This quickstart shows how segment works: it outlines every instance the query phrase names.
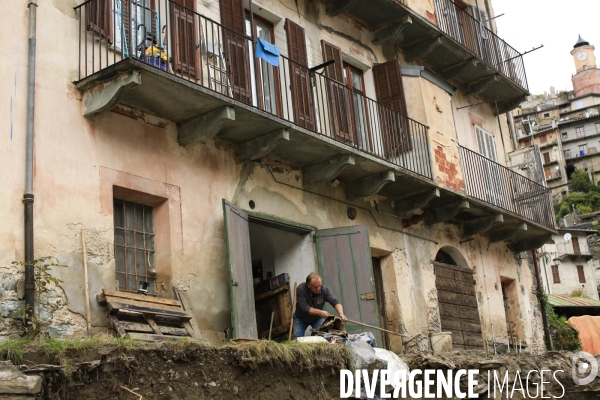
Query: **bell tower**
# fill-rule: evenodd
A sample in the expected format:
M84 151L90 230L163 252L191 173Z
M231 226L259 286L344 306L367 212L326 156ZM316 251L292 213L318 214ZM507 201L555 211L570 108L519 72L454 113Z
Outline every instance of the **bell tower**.
M576 73L572 78L572 82L576 98L577 97L591 93L596 93L600 94L600 69L597 68L596 63L596 58L594 53L595 47L581 37L580 35L571 53L574 59L576 69Z

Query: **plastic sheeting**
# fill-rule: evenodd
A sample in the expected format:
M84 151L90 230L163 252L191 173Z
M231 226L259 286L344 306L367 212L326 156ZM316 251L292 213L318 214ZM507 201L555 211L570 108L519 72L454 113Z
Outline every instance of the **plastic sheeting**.
M593 355L600 355L600 316L581 316L577 317L572 317L568 319L568 323L575 328L578 332L583 351Z

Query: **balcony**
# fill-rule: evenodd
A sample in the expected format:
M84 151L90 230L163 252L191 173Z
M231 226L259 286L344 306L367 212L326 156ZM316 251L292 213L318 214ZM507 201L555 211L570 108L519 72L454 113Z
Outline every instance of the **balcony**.
M465 172L465 191L467 196L484 202L490 206L517 218L522 218L537 224L538 228L543 227L554 229L555 225L553 209L550 198L551 190L481 155L461 146L460 151L462 167ZM525 231L515 235L514 240L526 235ZM530 228L529 224L526 230Z
M551 174L547 175L546 176L546 182L553 182L553 181L561 179L562 175L561 175L560 171L553 171Z
M593 255L590 253L587 241L579 241L578 238L572 238L578 240L572 240L556 244L557 252L557 256L561 261L565 259L571 259L575 260L580 259L588 260L593 258Z
M565 134L567 133L562 133L562 142L565 143L582 139L595 137L600 136L600 126L594 128L588 127L583 129L577 132Z
M119 0L89 0L75 8L79 18L79 76L76 85L84 96L84 115L90 117L119 105L138 109L174 122L178 124L178 142L185 147L217 137L237 146L236 161L241 164L267 155L296 167L305 169L304 183L314 183L340 177L341 181L358 183L363 178L378 184L377 191L385 185L387 191L409 194L431 188L433 175L428 139L428 127L391 109L337 81L327 78L323 71L314 71L282 55L277 57L278 67L254 57L255 46L251 37L237 33L204 16L184 7L172 0L155 0L151 9L132 2ZM133 16L130 23L114 19L108 29L100 29L95 22L112 13L99 7L115 10L125 7L120 13ZM358 191L349 197L363 197L372 193Z
M598 152L596 147L592 147L588 148L582 149L573 152L569 151L565 152L565 159L568 160L575 160L581 158L583 158L596 155Z
M133 2L118 0L89 0L75 8L79 18L79 76L75 84L83 94L83 113L87 118L118 107L140 110L177 123L179 145L190 146L217 138L235 145L235 162L244 163L267 156L303 170L303 185L308 185L337 179L344 183L347 200L355 200L375 194L388 198L380 203L381 209L405 216L407 221L420 211L419 220L431 225L452 220L464 224L465 235L490 232L494 241L512 240L514 231L525 247L533 245L553 231L553 225L546 221L539 223L533 214L519 213L471 196L467 202L460 186L460 177L452 188L435 182L427 127L328 77L321 71L314 71L282 55L277 56L278 66L254 58L255 46L251 37L233 32L218 23L171 0L154 0L154 9L144 8ZM127 12L135 20L125 25L117 20L106 29L100 29L95 22L111 13L101 13L97 4L111 4L112 11L124 4L131 8ZM444 168L461 177L459 160L447 159Z
M422 60L439 73L442 78L456 81L465 86L467 95L478 95L490 103L498 102L498 111L502 113L511 110L519 104L529 92L522 54L509 45L472 16L459 7L452 0L434 0L434 14L428 19L397 0L336 0L327 2L328 15L332 16L345 13L361 21L371 28L377 30L374 43L379 44L388 42L397 45L404 51L406 62Z

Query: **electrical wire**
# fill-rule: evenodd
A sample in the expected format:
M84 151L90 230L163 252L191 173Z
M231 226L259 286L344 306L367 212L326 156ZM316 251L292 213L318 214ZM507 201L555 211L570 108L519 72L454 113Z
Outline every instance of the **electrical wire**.
M260 161L260 165L265 165L270 173L273 180L278 183L285 186L308 193L326 198L332 200L357 208L361 209L368 212L379 228L385 229L404 234L405 235L421 239L435 244L439 244L439 242L429 238L424 237L401 230L394 228L381 225L374 215L371 210L365 207L360 206L326 195L295 186L278 180L273 173L269 165ZM384 213L378 210L378 212L388 215L393 216L399 219L403 219L401 217L393 215L394 214Z

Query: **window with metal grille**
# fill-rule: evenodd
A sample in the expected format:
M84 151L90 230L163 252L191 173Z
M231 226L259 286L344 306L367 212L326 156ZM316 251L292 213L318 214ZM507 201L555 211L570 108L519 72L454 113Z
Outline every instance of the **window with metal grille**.
M577 269L579 281L581 283L585 283L586 281L583 265L577 265Z
M122 200L114 199L114 217L115 267L116 277L121 291L137 292L140 281L149 282L148 293L155 293L154 243L153 220L153 208L145 205Z
M560 283L560 277L559 272L558 265L552 265L552 269L553 281L555 283Z
M578 137L584 137L584 127L582 126L575 128L577 138Z

